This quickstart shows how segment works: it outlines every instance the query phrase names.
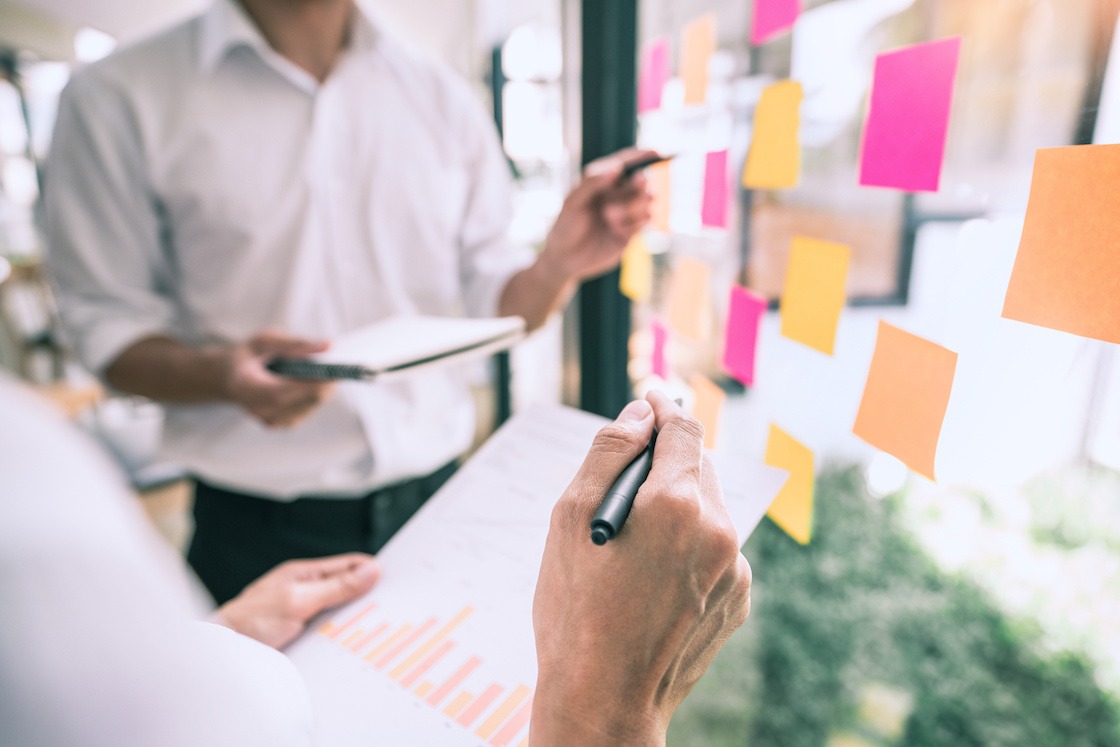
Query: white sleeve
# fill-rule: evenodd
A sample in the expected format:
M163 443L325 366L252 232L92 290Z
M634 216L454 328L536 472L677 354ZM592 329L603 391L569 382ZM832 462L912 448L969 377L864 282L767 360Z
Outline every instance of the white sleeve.
M181 563L155 535L109 462L67 424L47 415L42 405L0 376L0 410L5 416L0 439L0 745L159 745L168 747L309 745L313 734L310 699L300 676L286 656L235 632L196 620L201 612L185 585Z
M145 167L143 134L136 114L123 91L85 70L77 74L62 94L45 179L44 203L46 215L48 268L58 294L60 313L77 355L90 370L99 373L131 344L150 334L172 332L176 308L166 290L171 281L158 200L149 185Z
M508 236L513 214L513 194L510 168L499 141L496 129L491 119L469 91L456 91L460 96L461 121L456 127L466 135L467 146L474 155L469 167L470 189L461 230L461 277L467 313L474 317L496 316L501 295L511 277L532 263L535 255L530 248L515 246Z

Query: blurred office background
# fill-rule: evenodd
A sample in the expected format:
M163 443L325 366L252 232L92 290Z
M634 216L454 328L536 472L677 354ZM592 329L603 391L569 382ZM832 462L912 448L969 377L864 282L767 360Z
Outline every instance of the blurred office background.
M807 0L794 31L758 48L748 44L751 0L416 0L372 3L387 23L464 75L495 115L518 187L514 236L538 245L587 153L632 128L639 143L674 154L670 230L646 232L654 263L653 293L639 304L617 294L617 277L607 277L512 354L512 410L537 401L561 401L605 413L630 394L655 385L690 398L689 377L702 372L727 390L717 451L734 460L761 461L769 422L781 422L816 452L819 469L813 542L802 548L765 520L744 549L755 570L755 610L678 715L671 745L1120 745L1120 370L1112 345L1001 320L999 313L1017 245L1037 147L1120 140L1120 53L1113 49L1118 0ZM99 438L128 471L153 521L179 547L189 535L186 486L175 466L156 461L160 421L158 406L106 392L66 354L43 271L39 194L58 94L73 69L205 6L205 0L0 0L0 364L33 383ZM859 140L876 53L954 34L964 38L941 190L919 195L857 187ZM850 433L881 318L961 353L939 451L935 484ZM777 300L791 236L804 233L845 243L853 250L846 311L841 319L835 356L827 358L780 336L776 310L763 321L755 386L746 389L723 376L718 365L728 289L737 282ZM791 76L803 84L801 184L794 191L737 193L729 230L705 229L698 218L705 152L729 148L734 173L745 158L754 108L765 85ZM715 13L718 41L705 105L685 106L680 79L669 80L660 109L619 126L584 86L632 71L637 48L662 35L678 44L682 26L704 13ZM673 262L686 255L711 267L710 333L699 341L673 340L666 379L652 375L649 321L664 310ZM477 376L482 439L504 413L492 370ZM586 34L589 12L630 43L613 50ZM618 105L633 120L633 102Z

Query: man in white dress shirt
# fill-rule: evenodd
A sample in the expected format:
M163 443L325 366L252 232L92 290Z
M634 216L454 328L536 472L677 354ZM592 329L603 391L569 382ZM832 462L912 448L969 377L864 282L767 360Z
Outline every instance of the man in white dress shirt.
M217 625L199 622L207 612L201 594L177 557L154 535L121 478L92 445L27 392L0 376L0 585L0 744L21 746L283 747L313 743L314 719L306 689L294 666L275 651L294 639L318 611L356 598L371 588L380 573L375 559L359 554L288 563L265 575L210 617ZM663 394L631 404L617 421L601 431L580 470L554 510L533 606L539 672L530 727L533 746L663 745L669 719L725 641L749 614L750 568L740 553L711 463L703 457L701 429ZM656 424L659 434L653 468L622 534L607 547L595 548L588 539L587 526L611 480L646 446Z
M395 384L331 385L276 377L264 367L271 357L312 355L341 334L394 315L521 315L533 329L566 300L579 282L615 267L626 242L649 218L649 198L643 177L619 178L625 155L597 163L570 194L539 256L510 245L506 232L511 214L510 177L492 123L464 84L391 37L352 0L218 0L204 14L77 72L62 98L46 181L49 268L57 286L62 317L81 360L114 387L168 404L164 454L196 475L195 532L188 559L218 602L227 600L263 571L288 558L377 550L448 476L473 435L473 406L462 374L442 370Z

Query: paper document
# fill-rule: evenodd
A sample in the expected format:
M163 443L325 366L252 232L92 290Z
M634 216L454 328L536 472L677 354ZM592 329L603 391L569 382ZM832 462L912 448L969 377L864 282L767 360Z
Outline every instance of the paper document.
M526 743L537 669L531 617L532 600L552 508L580 466L598 429L608 421L572 408L537 407L517 415L495 434L379 553L384 576L368 595L319 619L287 652L305 677L315 707L318 745L417 744L519 746ZM755 527L784 481L785 473L759 465L746 468L742 485L723 484L729 510L742 539ZM597 550L588 538L587 552Z
M409 374L423 368L480 358L510 347L525 335L524 319L515 316L483 319L421 316L403 316L388 319L354 331L334 340L328 350L309 359L281 359L270 362L269 367L274 373L301 378L320 379L381 379Z

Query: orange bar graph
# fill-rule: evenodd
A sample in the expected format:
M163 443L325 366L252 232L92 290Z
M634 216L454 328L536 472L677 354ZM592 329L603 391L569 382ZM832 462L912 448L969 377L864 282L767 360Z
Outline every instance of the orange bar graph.
M344 647L348 647L364 635L365 631L359 628L354 630L349 636L342 641L340 645Z
M377 606L376 603L370 603L361 609L361 610L339 626L335 626L332 622L328 622L320 629L323 634L330 638L336 638L345 630L371 611Z
M490 738L498 728L528 696L531 692L530 688L524 685L519 685L483 723L475 732L478 736L484 739Z
M406 688L411 686L444 656L454 648L454 642L447 641L416 667L406 676L400 680L401 685Z
M378 669L383 669L391 661L412 645L431 628L436 624L436 618L430 618L418 628L386 652L374 665Z
M461 610L445 625L428 640L389 672L389 676L394 679L398 679L403 675L427 654L431 649L437 645L461 624L473 611L473 607L467 606Z
M371 662L385 650L394 644L412 630L412 626L406 624L397 630L384 641L363 657L364 661Z
M350 648L352 652L357 653L363 648L374 640L386 630L388 629L389 623L385 622L373 629L370 633L354 643Z
M478 698L471 706L464 711L457 721L461 726L470 726L501 693L503 688L495 683L492 683Z
M431 692L434 688L434 684L430 681L425 680L414 690L415 694L422 698Z
M512 741L530 721L532 710L532 697L521 706L521 707L513 717L494 737L490 744L494 747L507 747ZM521 744L527 744L527 737L526 741Z
M435 706L444 698L481 664L481 659L477 657L471 657L465 664L453 674L436 690L430 695L427 701L429 704Z
M455 718L472 699L473 694L464 690L444 709L443 713L451 718Z

